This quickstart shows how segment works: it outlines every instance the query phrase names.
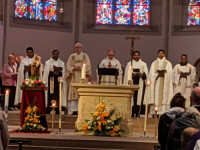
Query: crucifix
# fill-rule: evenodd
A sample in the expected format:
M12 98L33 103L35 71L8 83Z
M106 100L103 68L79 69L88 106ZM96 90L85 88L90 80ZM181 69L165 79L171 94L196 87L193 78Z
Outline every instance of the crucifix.
M132 58L134 50L134 40L140 40L140 36L134 35L134 33L133 33L125 38L127 39L125 40L131 40L131 51L130 49L131 61L132 59ZM132 65L132 60L131 63Z

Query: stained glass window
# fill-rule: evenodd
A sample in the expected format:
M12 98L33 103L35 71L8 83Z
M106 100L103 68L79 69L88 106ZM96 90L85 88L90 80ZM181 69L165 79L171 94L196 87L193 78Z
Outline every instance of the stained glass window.
M149 0L134 0L133 7L133 25L138 25L145 26L149 25Z
M57 9L57 0L47 0L45 1L44 16L45 20L53 21L57 21L57 17L56 13Z
M195 26L200 25L200 0L190 0L188 8L188 18L187 25L190 26Z
M130 24L131 16L131 8L130 3L131 5L131 0L116 0L115 11L115 24L126 24L124 25Z
M43 2L42 4L41 0L31 0L30 3L30 19L34 19L39 20L37 19L42 20L43 18L43 11L42 13L43 7Z
M108 24L127 25L133 25L148 26L150 21L150 0L97 0L96 13L96 24Z
M96 24L112 24L112 14L113 4L113 0L97 0L96 16Z
M28 0L16 0L15 3L15 17L23 18L27 18L28 16L28 10L27 12L28 6Z

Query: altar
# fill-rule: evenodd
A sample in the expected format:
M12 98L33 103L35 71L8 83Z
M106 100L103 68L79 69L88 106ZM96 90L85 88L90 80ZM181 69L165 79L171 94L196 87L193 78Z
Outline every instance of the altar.
M78 113L78 117L75 125L76 130L82 130L83 124L85 121L91 118L91 113L95 112L95 107L99 104L99 100L100 96L102 98L118 110L119 117L122 117L122 120L120 126L121 129L125 130L125 135L132 135L133 133L133 124L131 118L131 111L132 105L131 107L132 96L134 92L134 91L139 89L139 86L134 85L130 86L120 85L110 85L90 84L85 84L73 83L72 86L76 88L79 95Z

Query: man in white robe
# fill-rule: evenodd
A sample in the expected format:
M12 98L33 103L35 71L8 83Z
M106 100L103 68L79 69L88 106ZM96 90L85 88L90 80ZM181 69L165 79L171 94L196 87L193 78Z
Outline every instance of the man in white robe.
M173 96L173 92L172 75L172 65L165 57L165 51L161 49L158 52L158 57L152 64L150 70L149 77L151 82L150 87L150 99L149 104L153 104L152 105L150 109L150 113L152 114L156 113L154 111L154 107L157 106L158 106L158 113L159 115L164 113L164 112L170 108L170 102Z
M47 83L48 91L45 92L45 95L47 108L46 110L47 114L51 114L50 113L52 109L50 106L51 106L51 102L52 100L56 100L56 105L59 106L59 84L58 79L59 77L63 78L63 82L61 100L61 106L66 107L66 80L64 79L65 75L65 66L64 62L59 59L59 51L57 50L53 50L52 52L52 56L49 60L45 62L45 66L44 70L43 81L45 81ZM55 110L57 115L59 112L59 107L58 106Z
M34 60L34 52L32 47L28 47L26 50L27 56L21 61L18 71L17 84L16 88L15 103L13 104L18 105L20 102L21 104L22 92L21 88L20 88L24 79L29 79L29 78L31 75L31 71L30 67L32 63ZM42 79L42 72L40 68L40 79Z
M120 62L116 59L114 58L115 52L113 49L109 49L107 54L108 56L107 58L103 59L99 65L99 68L114 68L118 70L119 74L118 78L117 79L117 84L120 85L122 84L122 70ZM115 85L116 79L116 77L112 75L113 76L109 75L103 75L101 79L101 84L114 85Z
M91 71L91 67L90 60L87 54L82 52L82 49L83 47L81 43L76 43L75 46L75 53L71 54L68 59L66 66L66 77L68 88L67 101L68 99L68 106L69 114L72 113L72 115L77 115L78 111L78 94L75 88L70 85L73 83L80 83L81 75L81 66L82 68L83 64L86 64L86 79L87 77L88 81L91 81L91 75L92 75Z
M188 58L186 54L183 54L181 57L181 62L174 67L173 74L174 91L174 95L175 94L180 92L186 99L186 103L185 106L188 107L190 107L190 97L192 90L193 84L195 80L196 71L194 67L190 64L188 62Z
M135 113L136 117L141 113L142 115L144 112L144 107L143 103L145 92L146 87L145 82L146 78L147 80L148 73L148 69L146 63L141 60L140 56L140 52L138 51L134 51L133 55L132 64L133 71L132 76L134 86L135 85L139 85L140 87L140 89L139 90L134 92L133 99L132 116L133 118ZM128 85L128 70L131 65L131 62L128 62L126 66L124 78L124 84L127 85Z

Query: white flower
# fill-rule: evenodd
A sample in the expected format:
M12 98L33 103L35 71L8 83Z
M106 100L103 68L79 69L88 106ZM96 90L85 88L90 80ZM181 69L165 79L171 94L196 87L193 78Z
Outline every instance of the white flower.
M33 127L36 127L36 124L34 124Z
M97 120L101 119L100 118L100 117L101 116L97 117Z
M92 128L90 127L92 126L88 126L88 129Z
M110 129L109 125L106 129Z

